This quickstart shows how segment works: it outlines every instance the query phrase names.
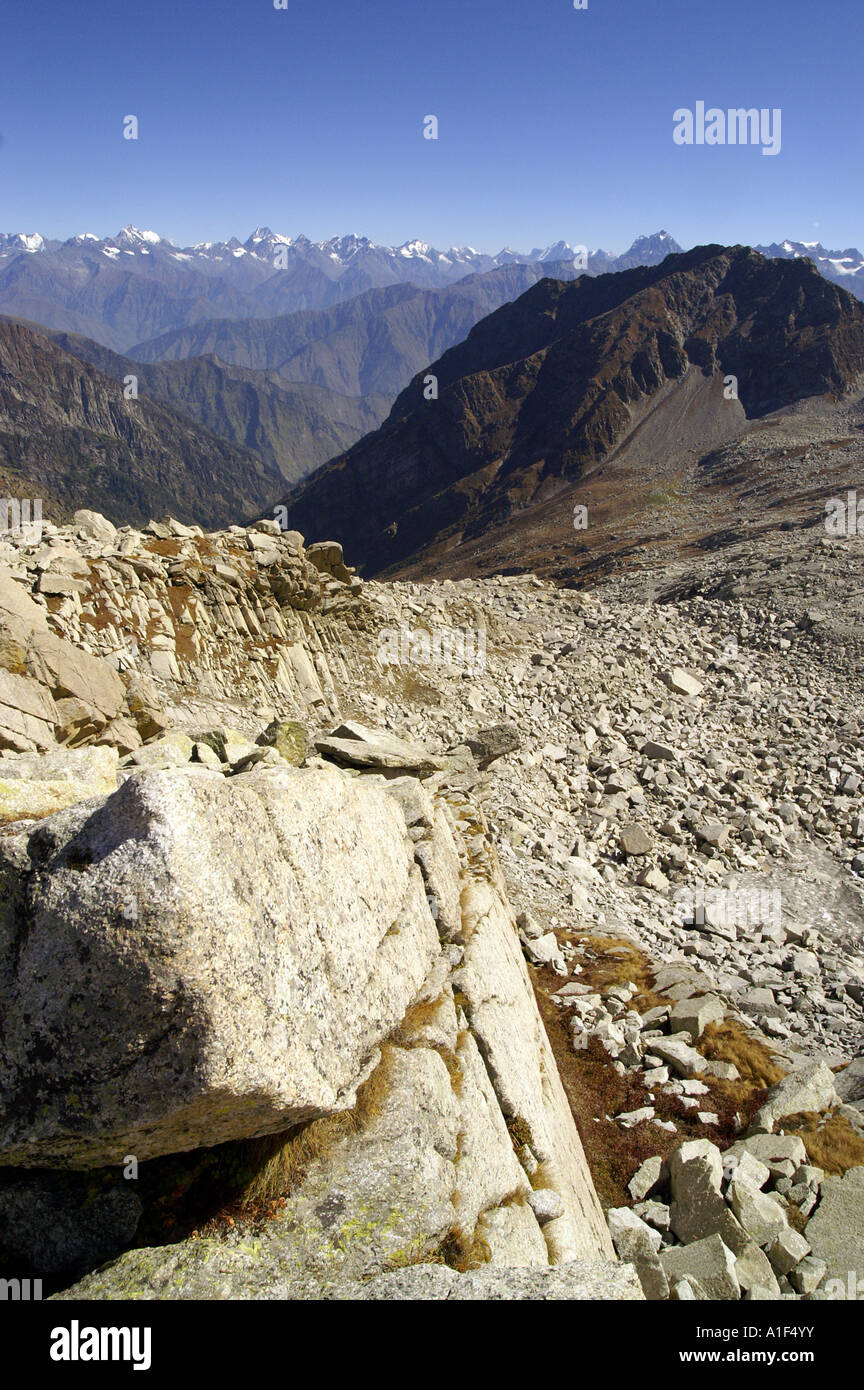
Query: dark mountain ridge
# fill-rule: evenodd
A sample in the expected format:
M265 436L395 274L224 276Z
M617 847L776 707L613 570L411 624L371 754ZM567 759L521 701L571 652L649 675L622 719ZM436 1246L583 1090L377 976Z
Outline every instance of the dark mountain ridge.
M383 427L319 470L285 498L289 526L329 533L347 544L352 561L369 574L406 569L428 550L452 555L573 486L619 449L655 408L686 396L690 445L702 453L734 435L746 423L804 398L846 393L864 368L864 305L822 278L808 260L768 261L749 248L714 245L667 257L661 265L564 283L547 278L476 325L466 339L417 376L397 400ZM425 400L422 381L430 373L438 379L438 400ZM737 378L737 399L726 399L721 386L727 375ZM708 398L700 384L721 389Z

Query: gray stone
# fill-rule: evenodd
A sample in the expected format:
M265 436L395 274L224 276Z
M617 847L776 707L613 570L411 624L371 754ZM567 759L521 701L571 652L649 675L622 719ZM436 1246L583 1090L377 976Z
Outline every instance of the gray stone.
M677 1280L671 1287L669 1297L670 1301L706 1301L705 1291L695 1278L689 1275Z
M749 1134L745 1139L736 1141L726 1152L726 1157L730 1159L737 1158L746 1153L750 1155L768 1169L769 1174L779 1177L786 1171L786 1165L791 1162L798 1166L806 1162L807 1154L803 1140L796 1135ZM762 1187L767 1178L757 1185Z
M650 836L641 825L634 823L622 828L620 835L620 841L622 849L627 856L642 856L650 853L653 847L653 842Z
M728 842L731 828L723 823L710 821L702 823L696 826L694 832L697 839L701 842L717 848L724 848Z
M664 675L664 679L669 688L675 692L690 698L697 696L703 688L703 683L690 673L679 666Z
M40 755L11 755L0 760L0 823L26 818L41 819L78 802L109 793L117 789L119 759L116 750L108 747L93 747L82 749L61 749Z
M73 514L72 524L81 535L108 546L113 543L117 535L117 529L109 520L100 513L87 509L79 509Z
M558 1193L550 1188L533 1189L527 1196L527 1201L539 1225L543 1226L564 1214L565 1208L564 1202Z
M649 1248L655 1252L659 1251L662 1241L660 1233L649 1227L629 1206L619 1208L610 1208L607 1212L607 1219L611 1236L616 1249L621 1255L621 1246L635 1237L641 1241L646 1241Z
M639 1201L648 1196L660 1182L663 1166L663 1158L659 1155L654 1155L643 1161L628 1183L628 1190L634 1201Z
M706 1059L682 1039L670 1038L651 1039L651 1049L661 1060L670 1064L678 1076L687 1077L704 1072L706 1068Z
M342 765L427 776L447 766L447 760L433 755L421 745L382 730L373 730L352 721L347 721L334 730L331 736L315 739L315 747L323 756Z
M744 1179L739 1179L736 1174L731 1181L728 1194L733 1213L748 1235L759 1246L768 1246L788 1227L788 1219L785 1208L777 1198L763 1193Z
M671 1247L661 1253L660 1262L671 1284L688 1277L696 1280L703 1290L706 1298L713 1301L734 1300L740 1296L740 1287L735 1267L735 1257L717 1234L686 1245Z
M796 1231L789 1229L780 1233L767 1249L767 1255L777 1273L781 1275L789 1275L794 1268L811 1252L808 1242Z
M849 1169L842 1177L827 1177L821 1185L819 1205L807 1224L804 1234L814 1257L824 1262L828 1278L846 1279L849 1271L857 1271L859 1279L862 1274L862 1253L864 1249L864 1168Z
M667 745L652 740L648 740L640 746L640 753L650 761L666 761L673 762L678 760L679 756L676 750Z
M819 1286L824 1278L827 1271L827 1266L825 1262L809 1254L791 1271L789 1278L798 1293L804 1295L813 1293Z
M690 1033L693 1038L699 1038L709 1023L722 1021L726 1013L726 1006L718 996L709 994L675 1002L670 1014L670 1029L673 1034L682 1030Z
M644 1222L662 1234L667 1233L670 1229L670 1210L668 1206L655 1200L647 1200L635 1203L633 1210Z
M835 1088L840 1099L846 1103L853 1103L864 1099L864 1057L858 1057L834 1077Z
M561 975L566 973L563 957L555 933L550 931L537 938L524 940L524 946L527 957L534 963L540 965L552 965Z
M495 761L501 757L519 750L522 745L521 735L514 724L499 724L479 731L465 740L465 744L471 751L480 769L485 770Z
M809 1063L789 1074L769 1089L766 1100L754 1118L751 1128L753 1132L772 1132L778 1120L790 1115L808 1111L824 1111L837 1101L834 1075L823 1062Z
M672 1200L670 1208L670 1227L682 1243L687 1244L718 1234L723 1240L725 1245L736 1254L746 1246L746 1236L721 1195L723 1167L719 1149L707 1139L683 1142L669 1157L668 1162Z
M751 1239L736 1255L736 1274L741 1288L745 1295L750 1294L756 1289L769 1290L775 1298L781 1297L780 1290L771 1262L766 1254Z
M541 1166L542 1185L554 1187L565 1202L566 1214L543 1228L552 1259L559 1261L612 1254L612 1245L600 1205L592 1185L578 1132L538 1010L530 976L506 901L503 880L485 881L471 878L462 889L462 936L465 952L463 962L454 979L490 1074L495 1077L496 1094L504 1114L520 1118L531 1133L531 1147Z
M638 1275L645 1297L650 1301L661 1301L668 1298L669 1290L668 1280L657 1254L661 1240L660 1234L649 1227L629 1208L612 1209L608 1214L610 1228L619 1258L627 1264L632 1264Z
M184 731L173 730L141 746L130 754L125 766L140 768L164 769L183 766L191 761L194 747L205 741L199 738L193 745L193 741Z

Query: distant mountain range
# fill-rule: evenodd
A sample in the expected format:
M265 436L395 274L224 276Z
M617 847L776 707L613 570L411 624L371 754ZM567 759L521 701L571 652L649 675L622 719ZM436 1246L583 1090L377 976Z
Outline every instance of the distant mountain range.
M796 259L810 258L825 278L839 285L864 300L864 254L855 247L840 251L828 250L818 242L812 243L786 241L753 248L768 258Z
M419 240L388 248L353 235L314 244L303 235L293 239L259 227L245 242L201 243L181 249L157 233L128 226L114 237L100 238L87 232L64 241L46 240L38 234L0 234L0 313L84 335L122 352L150 338L211 319L272 317L301 310L329 307L372 289L405 284L427 289L444 288L467 276L514 265L574 261L574 248L565 242L524 254L506 248L493 257L468 247L439 251ZM666 232L639 238L622 258L598 250L587 256L587 272L593 274L656 262L679 247Z
M653 406L655 391L675 387L681 371L744 361L741 403L751 419L780 398L785 359L765 327L768 300L758 302L766 361L752 365L745 349L752 327L719 331L717 314L740 318L741 267L773 293L800 327L794 359L800 389L832 390L835 338L825 328L852 299L827 297L827 279L853 288L862 270L858 252L833 253L791 242L765 249L771 261L745 249L708 248L711 258L734 254L737 272L695 274L707 252L682 253L666 232L639 238L622 258L591 252L586 269L566 242L522 257L508 249L491 258L467 248L442 255L421 243L386 249L355 237L316 245L259 231L246 243L205 244L182 252L153 233L128 229L104 243L89 235L54 244L35 237L0 235L0 487L13 495L41 495L57 512L92 505L116 520L140 521L167 512L212 526L270 509L287 484L302 527L349 538L364 566L396 567L441 538L486 534L494 517L516 513L599 457L632 426L631 399ZM391 447L419 460L420 512L404 492L391 496L388 472ZM430 372L440 376L436 442L421 439L430 418L418 404L418 384ZM570 355L541 336L558 330L573 306L580 327ZM335 302L267 315L263 302L326 294ZM669 288L698 297L704 321L689 308L669 310ZM613 310L626 341L605 343L599 325ZM513 472L528 437L542 465ZM651 331L651 295L658 297L666 330ZM553 295L526 338L524 314ZM342 485L347 464L374 497ZM715 440L711 411L701 420L706 448ZM134 375L139 398L127 401L120 383ZM366 280L391 276L392 282L348 293ZM789 286L806 301L813 336ZM491 467L489 487L467 479ZM628 351L648 333L647 356ZM274 271L271 262L282 249L287 268ZM400 433L409 414L420 434ZM143 325L160 331L136 338Z
M130 355L144 362L171 361L211 354L225 362L273 374L280 383L307 382L350 396L385 395L390 403L418 370L464 337L479 319L520 295L544 276L569 279L578 273L569 262L515 264L468 277L438 290L422 289L406 283L369 291L331 307L269 318L207 320L131 347Z
M91 338L124 354L139 345L208 321L263 319L339 305L369 290L408 285L427 290L447 288L470 276L515 266L559 267L576 259L575 273L594 275L659 264L668 255L682 249L666 230L638 238L622 256L597 249L586 253L567 241L521 253L506 247L493 256L465 246L439 251L419 239L391 248L351 234L316 243L303 236L291 238L260 227L245 241L202 242L181 249L155 232L129 227L106 239L87 232L63 241L46 239L36 233L0 233L0 313ZM809 256L826 277L864 298L864 256L854 248L831 252L819 244L788 241L757 249L765 255L782 258Z
M861 380L864 372L864 305L825 279L804 258L766 259L750 248L710 246L670 256L661 264L569 283L545 279L486 318L404 390L381 428L307 478L285 498L288 526L341 540L365 574L396 573L493 573L509 567L547 569L556 548L572 560L582 540L571 524L574 501L622 516L629 492L649 491L663 474L680 465L684 482L702 458L748 430L747 422L810 398L839 398ZM438 399L426 399L423 382L428 373L438 380ZM737 398L723 395L726 375L737 378Z
M132 349L134 356L121 355L89 338L16 319L117 382L134 375L139 395L161 403L235 446L252 450L291 484L380 425L396 396L423 366L464 337L477 321L551 272L563 277L576 273L566 264L548 266L514 265L466 279L449 288L435 291L403 285L370 291L329 310L303 311L271 319L209 321Z

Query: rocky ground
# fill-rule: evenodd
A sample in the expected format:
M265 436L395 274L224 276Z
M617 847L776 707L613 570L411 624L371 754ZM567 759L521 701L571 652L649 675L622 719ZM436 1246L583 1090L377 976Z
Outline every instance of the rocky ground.
M283 756L263 730L273 718L298 718L319 752L358 770L356 724L405 737L428 750L429 765L406 770L469 792L488 822L549 1036L620 1256L636 1265L647 1297L821 1297L831 1281L845 1281L862 1230L864 979L864 718L861 714L864 543L814 529L776 532L696 559L647 568L577 593L528 576L432 583L359 584L332 545L311 547L270 527L208 536L174 523L136 533L82 517L77 528L48 532L39 545L8 544L2 607L36 636L43 666L6 667L5 707L27 720L7 718L0 788L7 822L65 806L62 772L45 780L36 809L32 755L43 757L54 739L115 749L121 780L142 769L210 762L235 775ZM99 661L101 679L64 669L47 635ZM325 744L343 719L349 735ZM365 770L382 766L373 748Z

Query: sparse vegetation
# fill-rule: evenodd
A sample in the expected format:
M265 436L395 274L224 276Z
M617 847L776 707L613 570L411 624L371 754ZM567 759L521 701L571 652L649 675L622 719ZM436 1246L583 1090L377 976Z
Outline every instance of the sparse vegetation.
M561 941L570 940L578 950L578 963L582 968L578 980L602 994L616 985L635 983L638 991L633 999L633 1005L640 1013L668 1001L654 991L654 968L651 961L633 942L621 937L602 937L590 934L560 933Z

